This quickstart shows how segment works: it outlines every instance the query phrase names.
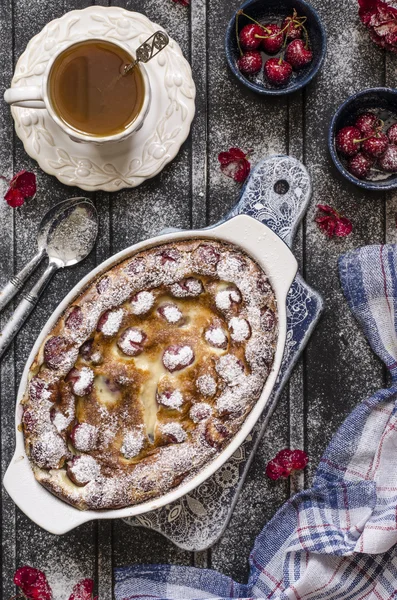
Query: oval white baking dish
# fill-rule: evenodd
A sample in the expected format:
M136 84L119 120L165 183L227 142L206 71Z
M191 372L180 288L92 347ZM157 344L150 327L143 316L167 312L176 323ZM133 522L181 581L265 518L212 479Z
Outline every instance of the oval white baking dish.
M188 493L212 475L238 448L250 432L266 405L276 380L281 363L285 344L286 332L286 297L297 270L297 263L292 253L283 241L266 226L249 216L240 215L208 230L183 231L164 234L136 244L120 252L108 259L92 271L75 286L59 305L47 322L36 341L28 359L19 386L16 410L16 450L4 478L4 486L15 503L32 521L53 534L62 534L89 520L130 517L148 512L170 503ZM116 510L90 511L81 511L54 496L36 481L25 452L23 434L19 429L22 413L22 407L20 403L26 388L29 368L41 344L68 305L99 275L136 252L167 242L192 238L213 239L232 243L238 246L255 260L268 276L276 295L278 306L279 332L273 368L264 386L260 397L238 432L225 449L211 462L193 477L165 495L141 504Z

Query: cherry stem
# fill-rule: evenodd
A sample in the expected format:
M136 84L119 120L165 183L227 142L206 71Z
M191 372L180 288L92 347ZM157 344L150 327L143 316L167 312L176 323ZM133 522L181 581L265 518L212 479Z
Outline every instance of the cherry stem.
M247 14L242 11L243 10L239 10L237 13L238 16L241 16L240 15L245 17L252 21L254 23L261 27L265 32L269 34L270 33L268 29L266 29L263 25ZM261 37L259 36L254 36L257 37Z
M235 22L236 30L236 38L238 47L240 54L240 56L243 56L243 52L240 44L238 28L238 23L240 12L239 10L236 14Z

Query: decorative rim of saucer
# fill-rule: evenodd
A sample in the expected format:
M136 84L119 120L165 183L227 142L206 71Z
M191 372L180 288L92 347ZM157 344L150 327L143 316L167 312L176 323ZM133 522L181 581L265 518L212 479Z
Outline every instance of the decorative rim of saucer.
M163 95L164 101L157 104L157 116L152 108L139 132L123 141L98 145L73 142L52 120L44 109L12 107L11 112L14 119L16 132L29 156L36 160L43 171L56 177L62 183L89 191L101 190L110 192L135 187L158 174L165 166L175 158L189 134L195 111L195 99L196 91L190 66L177 42L170 37L170 44L146 67L151 85L158 88ZM91 6L84 9L71 11L47 24L40 32L30 40L24 52L18 60L11 86L38 85L48 61L61 44L78 41L105 34L110 40L121 41L130 46L132 51L154 32L163 28L152 22L143 14L116 7ZM79 27L84 20L84 27Z

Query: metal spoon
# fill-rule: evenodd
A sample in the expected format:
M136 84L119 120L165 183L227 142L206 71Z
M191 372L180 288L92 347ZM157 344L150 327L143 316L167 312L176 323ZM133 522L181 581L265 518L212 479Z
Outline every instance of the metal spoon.
M49 263L44 273L30 291L23 294L23 298L0 335L0 357L1 357L37 303L39 298L52 276L58 269L76 264L82 260L91 252L96 240L98 229L98 223L96 209L88 199L81 199L74 203L61 207L48 228L45 245L45 249L49 258Z
M37 236L37 243L38 251L28 263L15 275L6 284L0 292L0 312L22 288L24 284L43 259L47 254L46 247L48 232L52 224L59 214L67 208L85 199L80 196L75 198L71 198L55 205L45 214L40 224Z

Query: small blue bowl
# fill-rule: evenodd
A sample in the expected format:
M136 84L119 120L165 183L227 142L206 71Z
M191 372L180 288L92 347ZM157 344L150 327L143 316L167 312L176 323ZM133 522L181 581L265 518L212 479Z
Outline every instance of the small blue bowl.
M231 70L241 83L258 94L278 96L292 93L306 86L314 77L322 66L326 52L326 34L317 12L304 0L248 0L237 10L242 10L260 23L276 23L280 25L285 18L293 14L293 9L297 10L298 15L307 18L305 23L308 33L310 46L313 53L313 61L306 67L294 73L289 82L284 86L276 87L268 82L263 73L263 69L256 75L244 76L237 67L237 61L240 55L236 38L235 14L229 23L226 34L225 47L227 60ZM243 16L239 16L239 31L247 24L252 22ZM265 60L271 56L265 55Z
M385 178L376 180L365 180L359 179L350 173L347 169L347 163L341 155L337 152L335 142L336 135L343 127L353 125L358 115L366 111L375 112L384 122L397 122L397 90L390 88L371 88L359 92L351 96L340 106L332 119L329 130L328 141L329 150L334 163L340 173L352 183L365 189L383 191L397 188L397 174L385 175Z

